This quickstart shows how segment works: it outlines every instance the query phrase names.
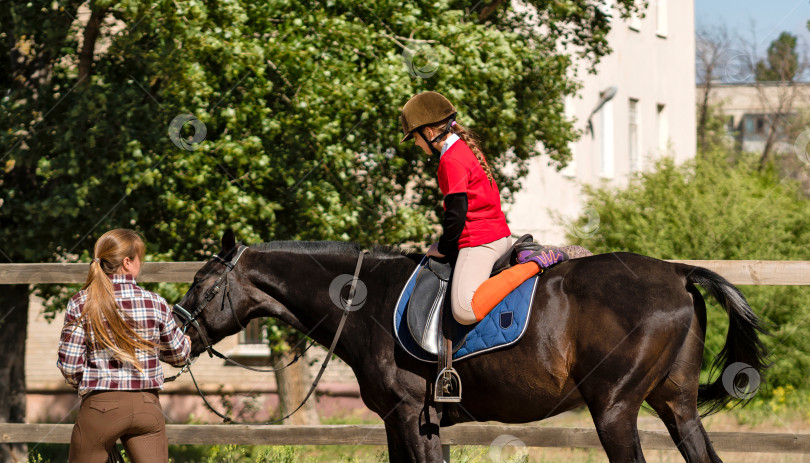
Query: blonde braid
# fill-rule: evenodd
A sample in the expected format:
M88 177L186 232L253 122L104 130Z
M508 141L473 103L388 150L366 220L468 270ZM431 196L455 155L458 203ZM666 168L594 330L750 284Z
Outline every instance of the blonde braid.
M493 181L493 176L491 168L484 156L482 151L479 146L479 142L475 136L470 130L466 129L456 122L453 126L451 130L453 132L468 145L475 155L486 174L491 184Z
M465 142L474 154L485 173L491 184L494 178L491 168L486 160L482 151L480 148L478 139L470 129L466 129L457 122L455 122L450 129L450 133L454 133L459 136L460 139ZM439 123L428 126L433 129L442 132L450 121L449 118Z

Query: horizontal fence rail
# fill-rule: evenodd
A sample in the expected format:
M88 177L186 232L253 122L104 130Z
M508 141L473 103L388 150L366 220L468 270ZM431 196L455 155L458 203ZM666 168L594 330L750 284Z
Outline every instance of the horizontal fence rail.
M735 285L810 285L810 261L723 260L672 260L668 262L679 262L707 268L718 273ZM0 284L55 284L84 283L89 269L89 263L20 263L18 264L0 264ZM205 262L145 262L138 280L140 282L190 283L195 273L203 266ZM620 259L617 255L617 265L620 265Z
M234 425L170 425L166 426L169 444L219 445L387 445L385 430L382 425L323 425L319 426L287 425L256 426ZM462 445L491 446L497 437L506 435L513 436L529 447L602 448L595 429L582 428L538 427L522 425L457 425L441 429L441 442L445 445ZM810 453L810 434L739 432L709 432L715 450L726 452L745 452ZM46 443L69 444L73 424L10 424L2 423L0 427L0 443ZM677 450L667 431L639 430L642 448L654 450Z
M0 264L0 284L61 284L82 283L86 281L89 265L88 263L21 263L17 264ZM138 278L138 282L190 283L193 279L194 274L203 266L205 262L145 262L142 266L141 272Z

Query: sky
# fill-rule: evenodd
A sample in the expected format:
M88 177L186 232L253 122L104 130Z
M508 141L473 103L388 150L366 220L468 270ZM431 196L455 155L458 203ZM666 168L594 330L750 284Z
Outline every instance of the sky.
M753 39L752 28L752 21L759 56L764 56L768 46L782 32L787 31L801 38L799 44L810 45L810 32L807 28L807 23L810 18L810 0L695 0L695 28L724 25L727 27L730 34L736 33L748 40ZM682 0L671 0L668 4L672 7Z

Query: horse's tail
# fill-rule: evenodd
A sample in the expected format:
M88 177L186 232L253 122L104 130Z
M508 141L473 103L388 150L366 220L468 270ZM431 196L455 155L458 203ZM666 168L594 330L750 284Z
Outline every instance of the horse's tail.
M711 414L723 408L733 400L740 400L745 403L752 398L760 383L762 373L769 367L767 350L759 335L771 335L762 325L761 321L752 310L741 292L723 277L712 271L701 267L682 265L682 272L688 282L701 285L707 292L713 296L729 315L729 326L725 344L711 364L709 378L716 376L714 381L699 387L697 403L704 416Z

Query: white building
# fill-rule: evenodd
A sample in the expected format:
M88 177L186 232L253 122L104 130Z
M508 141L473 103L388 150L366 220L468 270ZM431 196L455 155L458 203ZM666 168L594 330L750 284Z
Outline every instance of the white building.
M679 162L694 157L696 150L694 5L692 1L672 2L665 0L650 0L645 17L622 20L614 10L614 25L607 38L614 52L602 59L595 74L580 73L584 85L579 95L568 102L566 110L577 118L576 127L584 131L583 137L572 146L573 161L561 172L548 165L551 159L546 155L533 159L521 190L515 193L515 202L504 207L513 235L532 233L536 241L546 244L563 244L570 221L584 214L589 218L589 225L575 233L591 233L599 228L595 212L583 211L582 184L619 186L625 185L634 172L647 168L653 159L668 154ZM593 134L588 128L590 118Z
M785 152L792 153L798 133L794 132L805 130L802 126L790 127L798 122L792 118L803 115L810 106L810 84L803 82L782 83L776 82L738 83L730 84L715 82L711 85L708 103L717 108L726 118L727 133L742 151L753 152L762 152L768 136L772 119L779 116L775 124L776 134L773 148L774 152ZM697 104L701 104L706 90L706 85L697 85L696 99Z

